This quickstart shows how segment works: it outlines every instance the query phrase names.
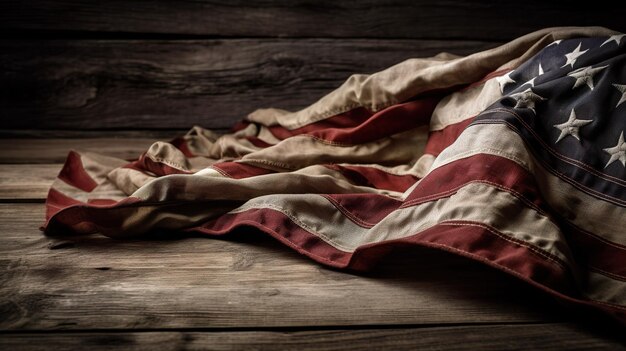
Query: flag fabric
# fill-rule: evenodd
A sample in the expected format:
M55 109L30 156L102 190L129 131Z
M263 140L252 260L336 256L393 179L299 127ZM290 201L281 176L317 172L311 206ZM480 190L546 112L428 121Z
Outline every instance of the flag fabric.
M544 28L496 48L464 57L444 53L428 59L411 59L372 75L352 75L342 86L299 112L263 108L252 113L225 136L197 127L170 142L156 142L134 162L92 153L72 151L48 194L45 232L49 235L98 233L119 239L157 231L191 231L220 236L239 227L254 228L250 233L264 233L320 263L339 268L366 269L395 247L416 245L440 249L483 262L573 304L594 307L626 323L626 65L626 36L603 28Z

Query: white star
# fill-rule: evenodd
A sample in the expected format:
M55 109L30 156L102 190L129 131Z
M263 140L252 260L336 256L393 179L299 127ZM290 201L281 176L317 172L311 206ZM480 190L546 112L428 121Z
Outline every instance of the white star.
M562 40L557 40L553 42L546 46L547 47L554 45L556 46L559 45Z
M617 143L614 147L602 149L610 155L610 158L605 167L606 168L612 163L616 161L621 162L623 166L626 166L626 143L624 140L624 133L622 132Z
M612 42L610 41L615 41L619 47L622 37L623 39L626 35L626 34L617 34L619 35L614 35L609 37L606 41L601 44L600 47L606 44Z
M570 73L567 75L577 79L572 88L573 89L585 84L592 90L594 89L593 80L593 76L608 66L604 66L593 68L590 66L578 69Z
M516 100L516 104L513 108L526 108L531 109L536 114L535 108L537 102L546 100L546 99L533 92L531 88L529 88L524 91L519 93L509 95Z
M580 138L578 133L580 127L584 126L592 122L592 120L583 120L577 119L574 109L572 109L569 118L566 122L559 124L553 126L561 131L560 134L555 143L557 143L561 140L568 135L572 135L575 138L580 142Z
M575 50L568 54L564 54L567 60L565 64L561 67L564 67L568 65L571 65L573 69L575 63L578 58L579 57L588 51L588 49L580 52L581 44L580 42L578 46Z
M616 109L621 103L626 102L626 84L624 85L617 84L613 84L614 87L619 90L622 94L622 95L619 101L616 106Z
M539 63L538 70L539 74L538 72L538 75L543 75L544 73L544 71L542 67L541 63Z
M496 79L499 84L501 93L503 94L505 85L511 83L516 83L516 81L511 78L510 75L513 71L511 71L506 74L502 76L496 77Z

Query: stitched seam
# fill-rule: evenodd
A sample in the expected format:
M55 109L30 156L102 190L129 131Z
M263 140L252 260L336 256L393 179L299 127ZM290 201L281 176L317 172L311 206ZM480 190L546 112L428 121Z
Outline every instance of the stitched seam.
M614 279L626 282L626 276L615 273L609 272L601 269L595 266L589 265L587 266L589 270L609 277Z
M353 221L356 224L367 229L368 229L372 228L375 224L376 223L371 223L364 220L358 217L345 208L344 206L334 199L327 195L321 195L324 197L340 211L347 217Z
M221 174L223 176L229 178L233 178L230 174L223 170L217 167L213 166L209 166L209 168L210 168Z
M482 228L499 237L502 239L526 248L543 258L547 259L557 264L563 268L567 270L567 264L557 257L552 254L541 249L529 243L523 241L519 241L487 225L480 223L473 222L453 221L446 221L440 223L443 224L457 226L469 226Z
M344 167L351 167L366 168L375 169L384 173L400 177L409 176L416 178L419 178L416 174L409 171L403 173L399 171L393 171L386 167L380 165L374 164L356 164L342 163L338 163L337 166Z
M315 114L310 115L306 121L298 123L284 124L278 124L289 130L293 130L301 127L309 125L322 120L333 116L339 114L346 112L359 107L366 107L359 103L353 103L341 106L321 113Z
M498 149L490 148L476 148L459 153L456 153L452 158L445 159L444 163L438 165L430 170L429 173L436 169L466 157L475 155L479 153L485 153L492 154L506 158L516 162L517 163L526 170L530 172L530 166L522 159L510 153L504 152Z
M332 240L326 235L318 232L306 224L301 221L294 215L289 211L279 206L267 203L260 204L256 204L247 206L245 205L238 208L228 213L238 213L243 212L247 210L259 210L260 208L254 206L263 206L263 208L267 208L275 210L282 213L295 223L297 225L315 235L319 237L326 242L332 246L338 248L343 251L349 252L353 251L340 244L336 243Z
M548 163L543 161L540 157L536 157L537 162L541 163L548 171L556 175L560 179L568 183L584 192L593 194L597 197L621 206L626 205L626 201L620 199L606 194L601 193L582 184L568 177L564 174L553 168ZM501 123L506 125L514 131L519 132L517 128L506 121L500 120L495 123ZM491 124L488 122L484 123L479 124Z
M460 189L470 184L474 184L481 183L489 185L501 190L508 192L529 207L541 214L547 217L547 213L524 197L522 194L511 188L501 185L497 183L486 180L472 180L455 187L449 190L425 196L415 199L410 200L405 202L400 208L404 208L423 203L431 201L438 198L443 198L447 196L450 196L455 193Z
M153 161L157 163L162 163L176 169L183 171L189 171L186 167L180 164L173 162L170 161L163 158L157 157L146 153L146 156Z
M242 159L241 162L248 163L255 163L267 165L272 167L281 168L287 170L292 170L297 169L297 167L291 166L285 163L278 162L265 160L263 159Z

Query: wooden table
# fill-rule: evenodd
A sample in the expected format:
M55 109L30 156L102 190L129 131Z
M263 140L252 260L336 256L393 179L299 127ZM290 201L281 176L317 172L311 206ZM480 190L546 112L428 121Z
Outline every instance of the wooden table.
M283 246L258 232L240 231L224 239L218 239L180 234L172 237L151 237L141 240L115 240L100 236L47 238L38 230L44 219L44 201L48 187L58 171L69 146L124 157L137 155L150 144L151 139L92 139L0 139L0 350L125 349L170 350L185 349L325 350L482 349L625 349L617 334L589 324L559 308L553 299L499 272L465 259L429 249L394 252L371 272L359 274L328 269Z

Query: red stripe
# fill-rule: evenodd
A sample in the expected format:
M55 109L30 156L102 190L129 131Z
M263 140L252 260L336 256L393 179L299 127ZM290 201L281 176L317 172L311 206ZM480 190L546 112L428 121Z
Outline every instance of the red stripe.
M424 153L433 155L434 156L438 156L444 149L453 144L468 125L473 121L474 117L471 117L460 122L446 126L444 129L430 132Z
M221 162L212 165L211 167L223 175L231 178L238 179L247 178L255 176L273 173L275 172L264 168L254 166L243 163L237 162Z
M347 144L361 144L374 141L392 135L413 129L428 124L433 111L440 99L437 97L427 97L416 100L391 106L376 113L367 120L359 125L352 128L330 128L312 131L308 134L323 140Z
M363 166L351 166L329 165L324 166L339 172L348 179L355 185L371 187L378 189L384 189L394 191L403 192L414 184L418 178L411 175L395 175L376 168Z
M51 188L46 204L47 210L54 211L55 206L58 210L53 215L49 217L43 227L43 228L48 235L88 234L100 232L104 235L112 237L114 232L119 232L123 222L132 216L137 210L137 204L141 205L141 199L132 197L128 197L118 202L112 203L94 203L87 205L74 199L69 198ZM105 227L113 230L104 231Z
M252 122L244 120L238 122L230 129L230 133L235 133L239 131L243 130L249 126Z
M171 144L181 151L185 157L195 157L196 155L192 152L191 151L188 146L188 140L187 140L183 137L178 137L169 142Z
M246 136L245 139L255 146L261 148L266 148L272 146L273 144L268 143L262 140L257 137L250 136Z
M583 266L587 266L600 273L626 282L626 247L613 243L594 234L577 227L568 222L563 221L562 226L563 230L567 237L569 245L578 263Z
M389 214L401 206L402 202L396 199L387 196L376 194L328 194L323 196L328 199L331 203L347 217L360 226L367 228L371 228L383 219Z
M73 205L80 204L81 202L77 200L64 195L55 189L54 188L50 188L47 196L45 205L46 209L46 220L48 220L53 216L63 209Z
M411 101L391 106L373 114L362 107L357 108L339 115L292 130L277 126L269 127L270 132L279 139L284 139L296 135L306 134L327 141L348 144L360 144L370 142L424 125L428 124L433 111L440 99L439 96L428 96Z
M367 121L372 116L372 112L362 107L358 107L345 112L307 125L296 129L290 130L280 126L269 126L268 129L275 137L282 140L292 136L303 134L308 134L317 131L326 129L353 128Z
M114 205L118 203L118 201L110 199L88 199L87 203L90 205L103 206L107 206Z
M81 156L77 153L73 151L70 151L63 167L58 176L58 178L62 180L66 183L86 192L90 192L98 185L85 170L82 163Z

